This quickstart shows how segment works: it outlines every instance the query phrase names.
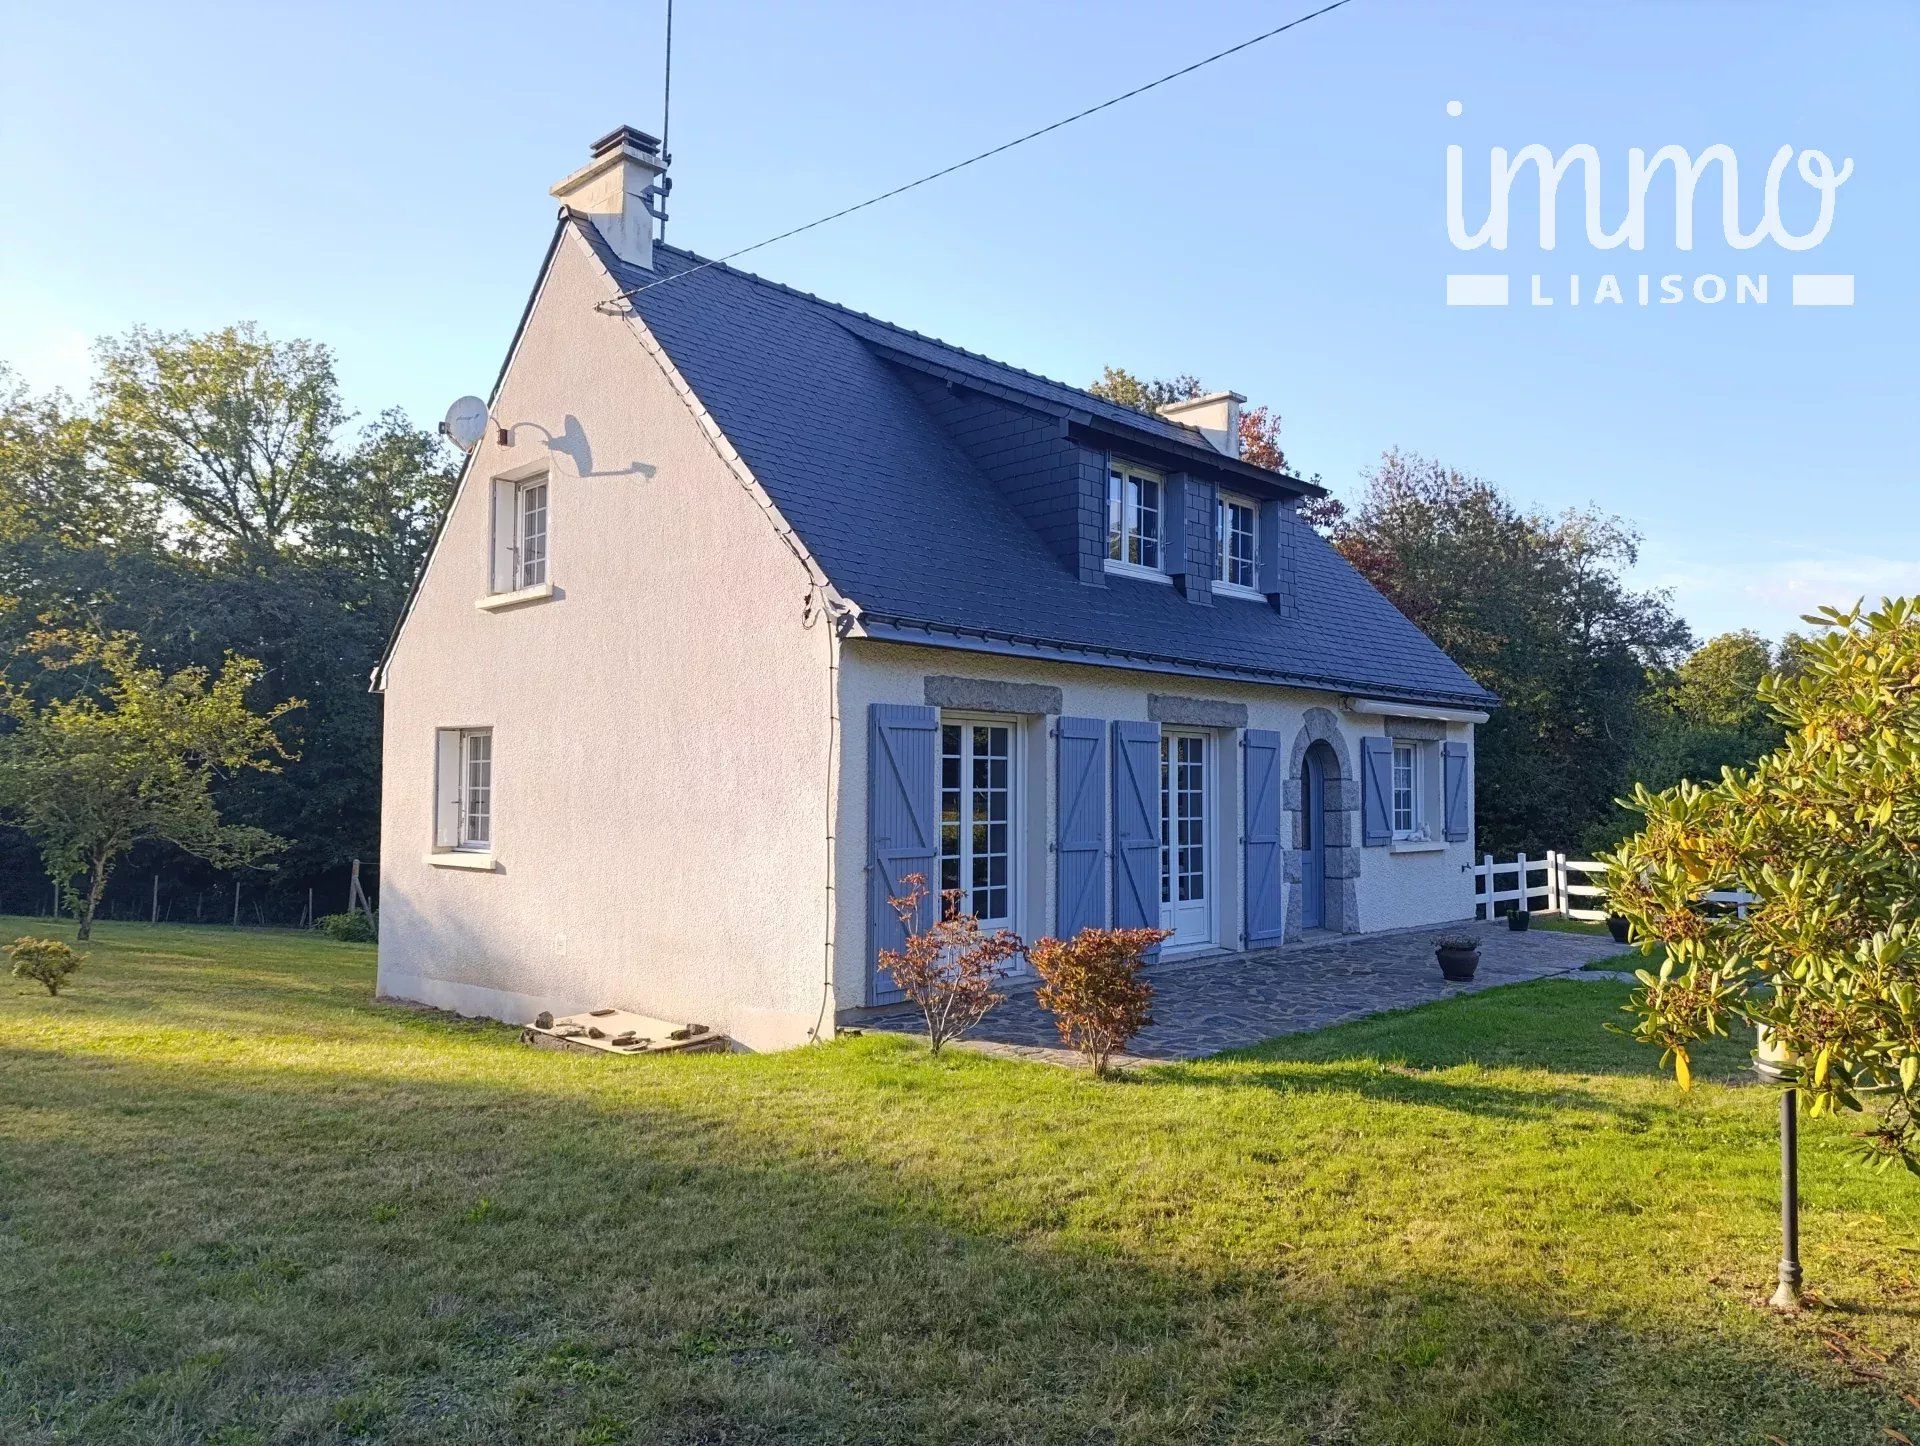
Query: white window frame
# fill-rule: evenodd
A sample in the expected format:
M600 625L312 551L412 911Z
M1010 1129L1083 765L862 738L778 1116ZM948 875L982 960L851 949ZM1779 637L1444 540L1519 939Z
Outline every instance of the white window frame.
M548 581L550 498L549 476L545 473L513 483L511 563L511 581L513 591L539 586ZM537 509L538 518L537 549L529 545L529 522ZM538 509L531 505L537 493Z
M1107 467L1105 569L1110 572L1170 583L1166 568L1166 514L1168 491L1163 473L1112 457ZM1154 524L1150 535L1141 526L1144 512L1141 486L1150 485L1155 489ZM1155 561L1150 564L1131 560L1126 556L1130 545L1151 539ZM1121 556L1112 555L1117 544ZM1130 493L1126 484L1133 483Z
M1220 492L1216 507L1216 576L1213 591L1224 595L1264 600L1265 595L1259 590L1259 531L1260 504L1252 498L1238 493ZM1241 583L1230 580L1230 512L1231 508L1244 508L1249 516L1249 535L1248 582Z
M486 591L475 603L482 611L501 612L558 596L553 584L554 498L551 467L544 461L495 475L491 480L491 518ZM528 503L537 497L545 499L540 511L540 553L535 566L528 566L526 539Z
M456 801L456 832L453 847L456 852L492 853L493 844L493 729L488 727L458 730L456 743L458 774ZM475 787L473 773L475 744L485 744L485 784L479 788ZM473 803L476 793L484 798L484 837L472 833Z
M1422 840L1425 836L1427 755L1431 750L1420 742L1395 739L1392 746L1389 815L1393 839L1398 842ZM1403 758L1405 762L1405 784L1403 789ZM1402 797L1406 802L1403 822Z
M492 726L461 726L436 729L435 750L433 849L431 857L456 862L462 859L478 861L491 858L496 839L497 799L494 734ZM484 740L486 752L484 782L475 788L475 746ZM484 835L474 830L474 802L479 794L484 794Z
M973 909L971 826L971 783L968 775L973 759L971 729L977 726L1003 727L1008 731L1007 840L1007 916L980 919L983 929L1006 928L1018 933L1023 916L1024 848L1026 797L1024 719L1020 716L943 709L939 716L940 727L954 726L962 729L958 866L963 890L962 909ZM945 739L943 730L936 753L936 827L945 828L944 793ZM942 892L946 850L943 836L936 841L935 877L929 881L930 891L937 896Z

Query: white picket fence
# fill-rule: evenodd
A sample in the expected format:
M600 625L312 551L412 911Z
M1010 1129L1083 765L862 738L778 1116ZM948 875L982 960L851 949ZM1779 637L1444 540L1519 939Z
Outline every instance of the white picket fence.
M1504 863L1487 853L1474 868L1476 917L1493 918L1498 904L1509 903L1524 911L1563 915L1576 920L1605 920L1603 881L1607 866L1597 861L1572 859L1564 852L1550 851L1542 858L1530 859L1524 852ZM1741 918L1757 897L1744 891L1714 891L1705 896L1708 902L1731 905ZM1502 877L1510 881L1508 887L1500 887Z

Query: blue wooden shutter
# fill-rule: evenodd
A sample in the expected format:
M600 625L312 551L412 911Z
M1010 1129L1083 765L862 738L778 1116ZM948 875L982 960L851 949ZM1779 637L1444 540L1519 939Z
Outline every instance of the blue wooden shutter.
M1361 738L1362 810L1362 842L1364 846L1382 846L1390 843L1392 836L1391 813L1392 785L1392 740L1381 735Z
M1444 836L1447 841L1458 842L1468 840L1471 797L1469 787L1470 771L1467 745L1448 741L1443 747L1444 819Z
M1284 847L1282 833L1282 739L1278 732L1249 728L1244 733L1244 828L1245 936L1247 945L1280 940L1284 932Z
M1059 938L1070 939L1083 928L1104 926L1107 916L1104 858L1106 850L1106 744L1104 723L1097 719L1062 716L1057 721L1055 732L1057 752L1057 815L1056 858L1057 895L1055 931Z
M922 874L931 900L938 897L937 779L939 727L937 710L928 706L870 704L868 804L869 859L868 880L871 947L869 957L869 1003L886 1003L902 998L901 992L877 965L878 951L903 947L906 934L888 899L909 893L908 875ZM931 902L923 906L922 925L932 919Z
M1159 927L1160 889L1159 729L1157 724L1117 720L1112 723L1113 751L1113 832L1114 842L1113 925L1118 928Z

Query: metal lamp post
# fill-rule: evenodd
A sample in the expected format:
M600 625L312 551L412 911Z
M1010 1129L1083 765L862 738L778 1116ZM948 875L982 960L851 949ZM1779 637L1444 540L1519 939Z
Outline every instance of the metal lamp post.
M1769 1305L1778 1310L1800 1309L1803 1274L1799 1256L1797 1165L1797 1089L1788 1086L1780 1095L1781 1211L1782 1252L1778 1267L1778 1283ZM1754 1067L1760 1078L1775 1083L1788 1079L1796 1057L1761 1026Z

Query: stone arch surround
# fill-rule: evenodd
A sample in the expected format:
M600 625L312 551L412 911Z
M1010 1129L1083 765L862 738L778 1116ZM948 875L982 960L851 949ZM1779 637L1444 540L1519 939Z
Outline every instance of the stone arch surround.
M1359 859L1356 843L1361 788L1350 750L1334 712L1321 706L1308 709L1291 747L1288 770L1283 786L1283 805L1287 813L1289 845L1286 856L1287 899L1285 937L1289 942L1301 937L1302 889L1303 807L1301 771L1309 747L1324 742L1333 761L1325 781L1325 837L1328 929L1341 933L1359 933L1357 894Z

